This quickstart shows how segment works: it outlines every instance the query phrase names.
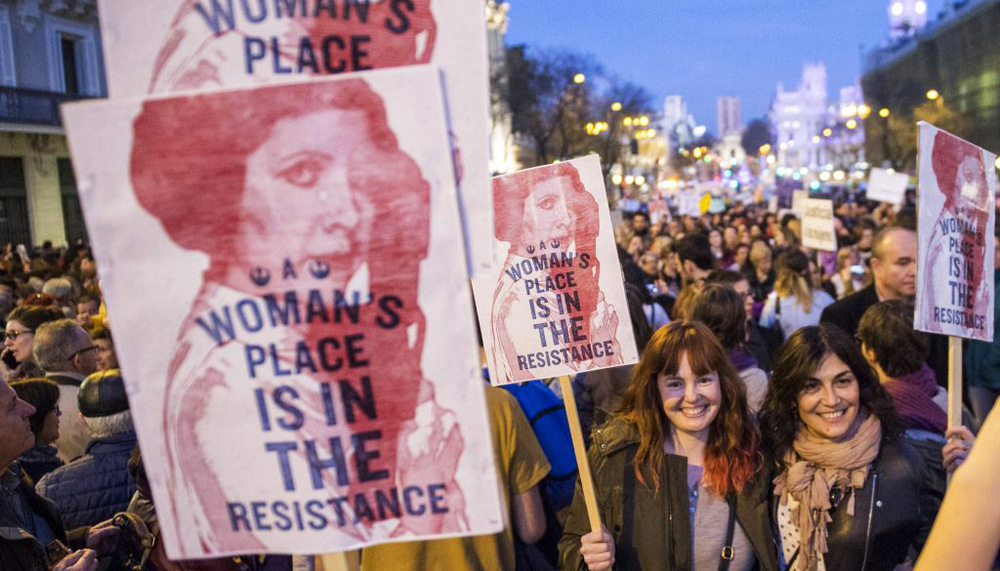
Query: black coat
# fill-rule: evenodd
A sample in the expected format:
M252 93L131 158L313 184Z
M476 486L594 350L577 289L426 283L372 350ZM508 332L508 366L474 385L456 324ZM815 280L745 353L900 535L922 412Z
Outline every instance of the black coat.
M944 490L944 473L940 463L927 462L922 454L909 442L900 439L893 441L883 441L879 454L861 490L855 492L855 513L852 517L847 513L848 501L843 500L831 513L833 520L828 526L828 551L824 557L826 570L891 571L906 559L911 546L918 554L925 543L941 502ZM772 496L772 515L777 513L778 498Z
M15 526L5 524L0 526L0 571L48 571L49 568L45 548L37 539L25 530ZM35 493L34 484L22 470L21 484L17 488L17 493L22 494L32 511L45 520L56 538L65 544L69 543L60 515L53 504Z
M693 561L686 458L668 453L660 470L661 489L657 493L625 473L632 474L631 460L639 444L638 432L631 426L614 417L594 431L593 442L588 452L602 523L615 539L616 570L690 570ZM736 498L736 519L753 547L760 571L774 571L778 569L776 544L771 532L771 521L768 509L770 478L759 475ZM566 520L562 538L559 543L561 570L582 570L587 568L580 554L580 537L590 531L588 517L579 481L575 496ZM651 474L644 468L644 480L651 483Z

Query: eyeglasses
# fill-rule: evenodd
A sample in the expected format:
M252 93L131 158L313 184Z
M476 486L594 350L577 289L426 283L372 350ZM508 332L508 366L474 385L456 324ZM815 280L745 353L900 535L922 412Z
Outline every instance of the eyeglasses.
M26 334L33 334L33 331L29 329L19 330L5 331L5 337L11 340L16 340L20 336Z
M71 360L76 357L76 356L89 351L95 351L99 349L96 345L92 345L81 349L75 352L68 356L67 360Z

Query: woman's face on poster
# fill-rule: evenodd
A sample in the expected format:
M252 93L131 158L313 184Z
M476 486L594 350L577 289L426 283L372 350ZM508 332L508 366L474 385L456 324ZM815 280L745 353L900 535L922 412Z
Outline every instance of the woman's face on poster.
M361 112L329 109L280 120L274 124L269 138L248 157L246 164L246 186L243 198L242 243L252 258L280 263L289 258L298 268L313 262L328 264L335 283L344 284L365 260L374 216L374 207L367 192L374 190L353 188L348 180L352 158L370 153L373 146L368 134L366 117Z
M556 177L542 182L534 186L530 194L525 198L521 237L524 247L537 252L544 241L545 249L567 250L574 235L574 224L567 199L567 193L572 192L571 181L566 177Z
M982 163L972 156L966 156L960 164L958 170L956 184L956 188L960 193L961 198L960 202L965 209L972 209L984 211L988 210L988 191L983 171Z

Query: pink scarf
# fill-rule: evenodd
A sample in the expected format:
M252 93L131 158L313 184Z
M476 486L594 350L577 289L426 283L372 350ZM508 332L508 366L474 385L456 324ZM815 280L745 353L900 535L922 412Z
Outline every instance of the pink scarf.
M800 503L792 514L800 534L800 553L795 565L796 571L816 571L820 555L827 553L828 524L832 521L830 493L833 488L844 490L848 505L848 515L854 516L854 490L863 487L871 464L878 455L881 439L881 424L875 415L867 415L841 441L834 441L814 435L804 427L800 427L791 451L785 457L786 468L774 480L774 494L780 497L783 505L787 504L789 495Z

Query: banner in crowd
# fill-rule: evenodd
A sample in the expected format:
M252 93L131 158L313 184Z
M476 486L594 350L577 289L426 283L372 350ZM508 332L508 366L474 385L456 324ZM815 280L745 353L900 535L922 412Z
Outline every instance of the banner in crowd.
M869 177L866 194L866 198L869 200L898 205L903 203L907 186L909 182L909 176L904 173L892 172L886 169L872 168Z
M81 198L100 271L163 537L171 559L251 553L324 553L382 542L493 533L503 528L479 363L439 72L433 67L419 66L296 83L178 96L76 103L63 108Z
M923 331L986 341L993 341L994 295L993 286L995 239L995 218L994 203L998 186L994 166L997 156L925 122L919 122L918 253L917 297L914 328Z
M452 142L455 146L456 170L473 272L489 270L492 218L490 206L489 87L485 7L481 3L458 0L326 0L160 0L156 1L98 0L109 92L112 98L151 94L250 86L349 72L430 63L444 70Z
M638 355L624 290L599 159L594 155L505 175L494 179L495 237L499 244L496 250L506 255L496 260L494 279L474 282L478 314L493 385L574 374L585 371L636 363Z
M837 250L837 244L833 216L833 205L831 200L807 198L803 201L802 240L803 246L817 250L833 252Z

